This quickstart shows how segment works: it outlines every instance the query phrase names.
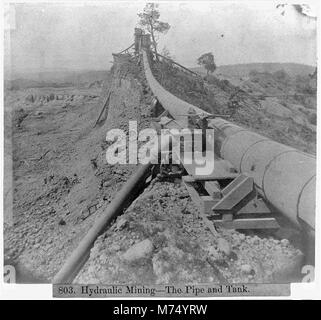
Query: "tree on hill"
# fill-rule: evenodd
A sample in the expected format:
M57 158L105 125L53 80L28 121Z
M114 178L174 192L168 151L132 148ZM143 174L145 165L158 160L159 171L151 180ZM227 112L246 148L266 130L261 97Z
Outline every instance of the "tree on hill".
M216 65L214 61L214 55L210 52L204 54L197 59L197 63L205 68L207 72L207 75L209 75L209 72L213 73L216 69Z
M147 3L144 8L142 13L138 14L139 19L140 17L139 24L147 30L151 35L152 40L152 44L156 53L157 53L157 46L158 38L159 34L164 33L165 33L170 29L170 25L168 23L160 21L159 18L160 18L160 14L158 9L159 5L154 3Z
M278 70L273 73L273 78L278 81L285 83L288 83L290 80L290 78L288 74L282 69L280 70Z

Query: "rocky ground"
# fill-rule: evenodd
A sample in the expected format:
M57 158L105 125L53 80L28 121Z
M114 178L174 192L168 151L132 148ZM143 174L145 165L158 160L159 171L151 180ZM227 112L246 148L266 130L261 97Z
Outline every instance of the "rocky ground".
M157 178L115 222L104 234L99 237L91 251L90 258L75 281L76 283L151 284L216 283L225 281L231 283L279 283L294 280L297 275L303 256L300 250L296 249L287 239L279 239L269 236L248 235L232 230L220 229L217 237L213 236L185 188L180 181L170 182Z
M6 215L4 233L5 263L16 265L19 282L49 282L97 218L107 210L108 205L135 169L136 165L107 165L104 153L108 145L105 139L107 131L112 128L119 128L128 131L128 120L137 120L139 129L151 126L150 110L152 96L144 84L144 77L137 63L133 61L114 64L110 78L101 89L95 85L82 88L46 88L5 91L6 145L13 148L6 149L6 155L13 159L13 183L6 193L13 191L13 226ZM275 234L240 233L236 231L219 230L219 236L213 236L180 181L163 181L164 177L160 175L132 204L95 243L88 261L75 281L83 283L151 283L250 282L276 282L294 280L304 256L295 243ZM111 92L107 118L94 127L108 90ZM215 87L210 97L225 96L226 92ZM198 100L202 90L195 87L196 95L191 102ZM201 99L209 101L209 95ZM219 105L214 99L213 104Z

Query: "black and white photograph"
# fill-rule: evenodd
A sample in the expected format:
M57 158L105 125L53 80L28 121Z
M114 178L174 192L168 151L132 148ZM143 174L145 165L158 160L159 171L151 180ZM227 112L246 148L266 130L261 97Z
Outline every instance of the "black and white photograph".
M320 298L320 287L316 288L320 255L317 176L318 27L319 3L311 0L303 4L268 1L34 1L8 1L3 7L2 167L3 211L1 218L2 273L3 299L14 299L13 292L5 293L11 286L41 284L49 298L209 298L292 297L296 285L303 287L300 298ZM113 314L131 314L129 309L118 309ZM160 306L159 313L169 312Z

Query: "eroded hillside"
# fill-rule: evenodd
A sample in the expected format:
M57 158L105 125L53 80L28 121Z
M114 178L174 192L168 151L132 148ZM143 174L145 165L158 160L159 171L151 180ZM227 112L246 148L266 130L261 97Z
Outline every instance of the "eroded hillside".
M164 61L154 65L154 74L163 86L181 99L212 113L228 117L228 120L279 142L312 154L316 154L316 81L307 76L292 78L281 70L274 73L252 71L248 77L222 75L205 77L205 81L200 77L188 74Z
M134 64L114 65L111 76L101 89L96 86L81 88L49 88L5 91L6 135L8 146L12 143L11 153L13 162L13 225L9 225L10 219L6 216L4 235L5 263L16 265L18 274L18 281L26 281L30 279L42 281L50 281L90 227L95 219L104 212L110 201L135 169L135 166L109 166L106 162L105 151L107 147L106 132L113 127L127 129L129 120L137 120L140 128L149 125L146 110L149 100L142 95L142 87L138 79L141 70ZM111 91L108 118L95 127L107 89Z
M137 120L139 129L151 126L151 113L152 95L146 84L142 68L137 59L131 58L114 64L110 77L99 91L97 84L84 88L45 88L29 90L7 91L5 101L6 113L12 113L13 196L14 225L5 224L5 261L17 267L19 281L50 281L98 217L106 213L109 203L136 169L136 165L108 165L105 158L107 130L118 128L128 132L128 120ZM289 281L297 276L303 259L298 236L292 232L285 240L282 233L243 233L221 229L218 237L214 237L179 178L169 179L165 173L171 168L165 167L144 191L118 219L96 240L88 261L75 281L83 283L193 283L226 281L231 282L272 282ZM231 114L228 105L231 95L237 89L231 83L214 78L206 82L166 66L156 66L153 71L163 86L179 97L208 111L221 114ZM231 117L233 121L271 136L276 135L279 141L286 138L292 146L300 145L302 150L314 142L305 140L298 131L283 133L282 121L290 121L284 117L274 118L259 106L257 100L242 91L242 104ZM107 118L94 127L103 103L110 90L110 97ZM6 132L6 140L10 139L10 124ZM183 168L175 167L178 172Z

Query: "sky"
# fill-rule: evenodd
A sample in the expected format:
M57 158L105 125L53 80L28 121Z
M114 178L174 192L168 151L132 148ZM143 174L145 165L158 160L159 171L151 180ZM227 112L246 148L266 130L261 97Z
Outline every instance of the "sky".
M290 6L282 13L284 9L276 8L277 2L227 2L218 1L176 2L160 2L159 9L162 21L168 22L171 26L167 34L160 36L159 43L160 52L165 45L177 62L189 67L196 66L197 57L206 52L213 52L217 65L263 62L292 62L316 65L316 21L299 14ZM138 22L137 13L141 12L145 4L137 1L108 2L64 3L32 3L10 4L5 13L5 41L4 52L5 70L17 72L64 70L89 70L110 69L112 60L112 53L116 53L129 46L133 41L133 34Z

